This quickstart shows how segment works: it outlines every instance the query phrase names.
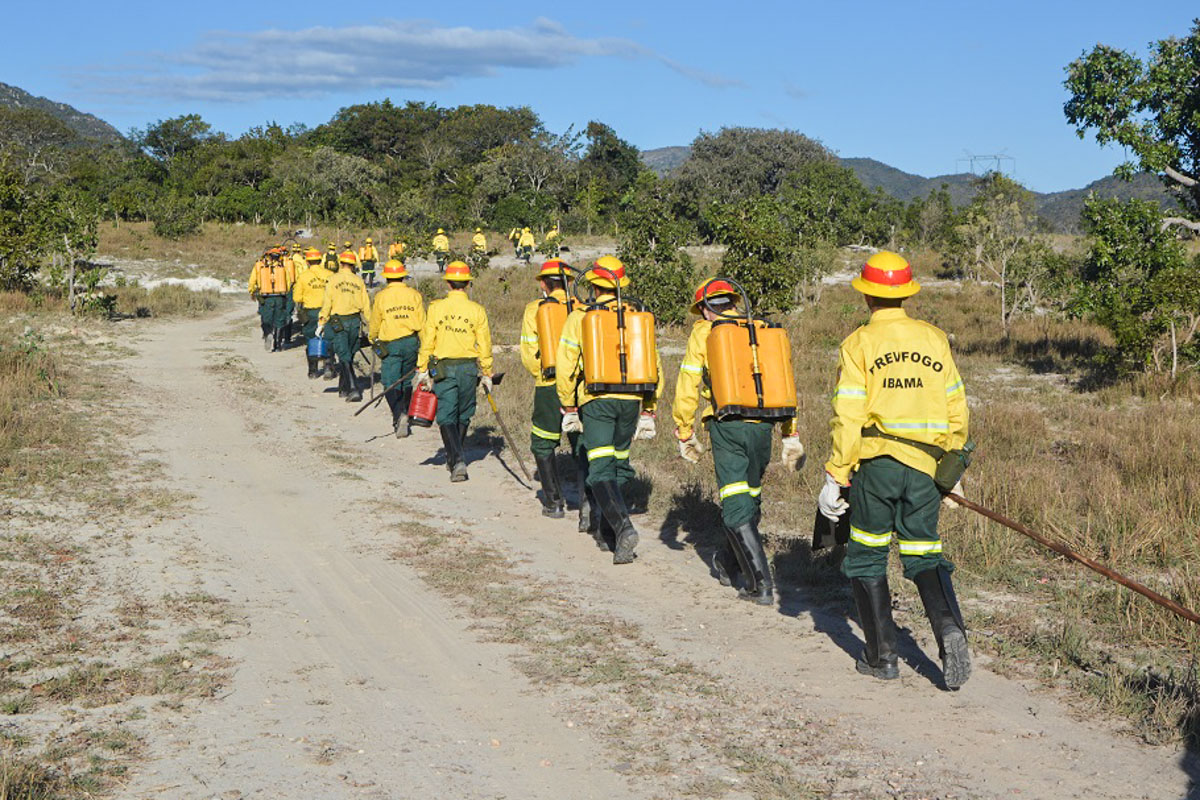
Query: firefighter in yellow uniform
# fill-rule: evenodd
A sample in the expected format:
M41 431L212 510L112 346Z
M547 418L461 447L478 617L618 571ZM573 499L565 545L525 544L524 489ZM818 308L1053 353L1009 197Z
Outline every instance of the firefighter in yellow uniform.
M383 275L386 285L373 299L368 337L381 357L380 379L386 390L386 399L392 414L393 429L397 438L407 437L410 432L407 410L411 392L411 376L415 371L420 344L419 337L425 322L425 308L421 293L406 284L407 270L401 262L393 259L384 264Z
M358 387L353 365L353 357L359 345L361 327L370 323L370 299L365 286L355 271L356 259L354 252L346 251L339 256L340 270L327 281L316 334L327 338L338 359L339 377L339 396L345 397L348 402L359 402L362 396Z
M404 255L406 248L406 244L402 241L397 239L388 246L388 259L404 262Z
M479 254L487 253L487 240L481 229L477 227L472 237L472 248L474 253Z
M260 261L256 262L249 279L249 294L260 303L260 316L264 348L272 352L283 349L283 338L288 319L287 309L291 286L291 271L284 264L284 252L282 248L274 247L268 250Z
M292 247L291 257L294 275L297 279L307 268L304 248L298 243L294 243Z
M438 228L436 233L431 242L433 251L439 272L443 272L447 265L450 255L450 245L449 240L442 228Z
M691 312L699 316L691 331L677 379L672 411L681 457L696 463L704 449L694 428L695 413L701 400L707 401L700 420L709 432L727 545L713 563L722 584L732 586L732 577L740 573L743 585L738 594L761 605L773 605L773 580L758 528L761 506L762 479L771 457L773 425L767 420L733 416L717 419L714 411L708 357L708 341L714 322L720 319L745 318L738 308L741 298L732 285L722 279L704 282L696 291ZM793 469L798 467L804 454L793 416L781 421L781 461Z
M473 278L467 265L459 260L447 265L444 277L448 286L447 296L430 304L421 337L414 386L421 385L435 392L438 400L437 420L446 452L447 466L454 482L467 480L465 443L470 421L476 409L476 386L480 385L490 393L493 362L491 337L487 313L481 305L468 299L466 289Z
M374 286L375 282L376 265L379 259L379 253L373 242L372 237L367 237L363 246L359 249L357 254L360 266L360 276L369 288Z
M557 221L552 228L546 233L543 244L543 251L549 256L553 258L557 258L560 252L562 242L561 239L561 228Z
M519 256L520 252L518 243L522 232L522 229L518 227L513 227L506 238L512 245L514 249L514 256Z
M543 264L537 278L542 294L541 298L529 302L524 309L520 338L520 352L522 363L534 378L535 384L531 428L531 449L542 486L542 514L555 519L565 517L565 499L558 470L556 452L561 440L562 413L552 372L549 376L543 374L541 353L545 351L557 353L558 341L541 342L537 322L538 309L546 302L568 304L565 278L568 267L560 261L550 260ZM583 507L587 505L581 485L580 497L581 517L585 514ZM579 434L575 433L569 436L574 450Z
M357 272L361 265L360 264L358 254L353 245L352 241L346 240L343 245L343 253L339 254L339 263L343 254L344 256L347 252L352 257L356 272Z
M523 259L528 263L533 254L536 242L532 233L528 227L522 229L517 245L517 254L518 258Z
M841 342L831 425L832 451L825 465L826 481L818 499L820 512L833 521L848 511L841 490L849 485L850 538L841 570L850 580L865 639L865 653L857 663L857 671L883 680L898 678L895 628L886 573L890 542L897 539L905 576L916 584L938 643L946 686L955 690L967 681L971 668L965 628L949 576L954 566L944 558L937 528L942 495L934 479L940 454L963 448L968 439L968 410L963 381L955 364L945 332L930 324L906 316L902 302L920 290L906 259L885 250L871 257L851 284L864 295L871 319Z
M593 494L600 512L594 535L598 546L606 550L612 546L614 564L625 564L634 561L638 534L631 521L622 490L634 476L629 457L632 439L652 439L656 432L654 411L663 386L661 360L657 351L653 355L657 369L657 382L653 391L647 393L589 392L584 382L583 326L586 309L576 306L565 322L556 356L556 390L563 409L562 431L569 433L581 432L580 448L586 463L586 484ZM617 300L616 290L629 284L624 265L614 255L600 257L583 276L596 290L596 305L613 306Z
M323 304L326 283L334 274L323 266L321 252L315 248L310 248L303 253L308 266L299 276L294 286L292 297L298 309L303 335L306 345L317 338L316 331L321 308ZM309 347L306 351L308 366L308 377L313 380L321 375L320 357L308 352L313 348ZM330 360L327 359L326 368L330 369Z

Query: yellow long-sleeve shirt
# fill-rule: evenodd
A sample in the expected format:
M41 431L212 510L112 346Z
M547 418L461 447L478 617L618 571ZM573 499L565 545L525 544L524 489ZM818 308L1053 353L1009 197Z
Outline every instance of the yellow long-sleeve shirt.
M469 299L463 290L450 290L446 297L432 302L429 307L424 328L421 333L421 345L418 356L418 370L427 371L430 356L440 359L457 358L477 358L481 374L491 375L493 363L491 334L486 312L481 305Z
M326 284L321 310L318 319L319 324L326 324L332 316L345 316L358 314L363 325L369 324L370 316L370 299L363 280L347 266L343 266Z
M293 289L293 300L299 305L308 309L320 309L324 303L325 289L327 283L334 273L328 270L323 265L317 264L310 267L298 277Z
M581 407L592 400L602 398L640 400L645 411L654 411L662 392L664 383L661 357L656 348L655 357L657 364L658 381L653 395L614 393L591 394L586 390L583 380L582 336L583 320L586 310L578 305L568 316L563 328L556 355L556 388L562 407Z
M448 236L441 234L436 234L432 240L432 247L435 252L448 252L450 248Z
M472 244L474 249L479 252L485 252L487 249L487 241L485 235L482 233L475 233L472 238Z
M680 439L687 439L693 433L695 413L702 399L705 405L701 417L702 422L714 416L712 396L708 378L707 343L712 327L712 321L701 319L695 323L690 334L677 379L672 408L672 416ZM790 437L795 431L795 418L787 418L781 422L781 435ZM746 420L754 422L764 422L764 420Z
M389 259L402 259L406 246L404 242L394 242L388 246L388 255Z
M426 315L423 299L419 291L398 280L388 282L387 286L378 292L373 299L368 338L373 342L378 341L388 342L414 334L420 334L424 328Z
M373 244L361 246L358 251L357 256L360 262L365 261L379 261L379 254L377 249Z
M251 295L266 295L285 294L290 291L293 281L290 269L281 261L271 262L257 261L254 266L248 280L248 290Z
M520 352L522 363L535 379L535 386L540 387L554 385L555 379L546 379L542 377L541 360L541 353L543 345L539 338L537 324L537 311L543 300L539 299L527 304L524 310L520 338ZM550 296L562 303L566 303L566 292L560 289L555 289ZM558 342L551 342L544 345L557 351Z
M936 466L934 458L913 446L880 438L863 438L861 430L871 425L886 433L934 445L947 450L961 448L968 437L968 412L964 384L953 359L945 333L933 325L909 318L902 308L888 308L875 311L868 322L844 340L839 351L838 376L833 398L832 451L824 469L844 486L861 461L886 454L907 466L933 476Z
M518 247L535 247L535 239L532 233L528 231L523 231L520 236L518 242Z
M297 278L307 270L308 264L302 253L293 253L289 258L291 264L293 275Z

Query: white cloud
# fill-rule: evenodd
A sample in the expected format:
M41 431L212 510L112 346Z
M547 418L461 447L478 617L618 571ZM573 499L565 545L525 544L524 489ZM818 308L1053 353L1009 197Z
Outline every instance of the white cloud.
M736 86L741 83L682 64L626 38L577 38L554 20L538 19L529 27L497 29L440 26L424 20L389 20L377 24L340 27L314 27L302 30L271 29L249 33L215 31L207 33L191 49L146 54L139 65L121 68L96 69L78 79L89 88L111 95L230 102L256 101L271 98L300 98L367 89L437 89L461 79L493 76L506 69L555 69L593 56L653 60L689 79L713 88Z

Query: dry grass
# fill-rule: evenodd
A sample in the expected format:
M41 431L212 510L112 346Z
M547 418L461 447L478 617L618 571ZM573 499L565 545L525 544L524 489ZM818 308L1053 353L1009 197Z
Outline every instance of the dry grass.
M114 311L118 316L133 317L200 317L212 313L220 307L221 295L215 290L193 290L179 284L163 284L150 289L135 285L107 288L104 293L116 298Z

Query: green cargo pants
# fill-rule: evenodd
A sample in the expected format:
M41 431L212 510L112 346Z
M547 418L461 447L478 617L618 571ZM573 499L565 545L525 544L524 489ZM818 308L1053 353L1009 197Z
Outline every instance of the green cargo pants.
M361 318L357 315L332 316L323 331L340 363L353 364L353 358L359 343Z
M553 455L561 440L561 425L562 413L556 387L550 385L535 387L531 426L531 452L537 457Z
M262 322L271 329L282 329L289 319L287 303L288 299L285 294L263 295L261 308Z
M306 343L310 339L315 337L315 333L318 325L318 319L320 311L320 307L314 308L300 307L299 316L302 323L302 332Z
M580 408L580 415L583 426L582 446L585 451L588 464L587 486L592 486L605 481L617 481L622 487L633 478L635 473L629 462L630 447L641 410L641 403L637 400L606 398L602 397L589 402Z
M479 371L477 361L473 359L439 359L436 365L434 391L438 399L438 404L436 420L438 425L468 425L476 410L476 395Z
M712 419L707 422L722 510L723 522L731 530L754 519L759 512L762 477L771 459L773 424L740 420L719 421Z
M852 477L850 492L850 537L842 567L843 574L851 578L869 578L885 576L890 543L893 538L897 539L905 577L911 579L923 571L944 565L950 572L954 566L942 556L942 544L937 529L941 495L930 476L886 456L882 456L862 462Z
M403 377L406 378L393 389L396 405L394 409L406 414L412 390L411 382L415 369L419 348L419 338L415 333L401 338L381 343L385 351L380 368L380 381L385 388Z

